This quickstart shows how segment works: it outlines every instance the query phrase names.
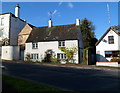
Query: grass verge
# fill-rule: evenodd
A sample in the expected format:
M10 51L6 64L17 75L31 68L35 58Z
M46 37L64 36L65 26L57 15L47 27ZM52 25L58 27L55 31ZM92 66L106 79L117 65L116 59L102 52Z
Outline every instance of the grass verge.
M3 75L2 80L3 78L3 92L1 93L12 93L12 91L15 93L15 92L20 93L41 93L45 92L50 93L54 92L55 93L60 93L64 91L62 90L48 86L41 84L36 83L25 80L10 76L6 75Z

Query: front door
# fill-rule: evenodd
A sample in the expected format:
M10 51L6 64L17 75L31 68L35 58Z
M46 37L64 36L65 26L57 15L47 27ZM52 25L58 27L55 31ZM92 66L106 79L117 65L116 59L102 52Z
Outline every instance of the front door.
M46 59L47 62L51 62L51 60L52 54L47 54Z

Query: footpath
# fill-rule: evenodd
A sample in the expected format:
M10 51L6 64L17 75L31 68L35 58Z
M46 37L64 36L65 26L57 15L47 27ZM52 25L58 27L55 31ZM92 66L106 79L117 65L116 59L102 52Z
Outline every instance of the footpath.
M28 64L32 64L41 65L50 66L63 67L67 67L76 68L80 69L78 68L89 69L97 69L110 70L120 70L120 67L116 67L102 66L90 65L76 64L68 64L54 63L49 63L45 62L47 63L33 62L29 62L18 60L17 61L15 60L11 61L10 59L10 61L6 60L2 60L2 62L10 62L14 63L12 62L17 63L21 63L25 64L23 63Z

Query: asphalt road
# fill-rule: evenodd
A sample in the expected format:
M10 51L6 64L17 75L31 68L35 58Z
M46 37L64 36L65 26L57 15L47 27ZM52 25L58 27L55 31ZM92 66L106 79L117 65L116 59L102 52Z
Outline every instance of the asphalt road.
M117 93L119 90L120 86L119 81L120 77L119 74L120 70L110 69L111 70L99 69L95 69L77 68L64 67L48 66L38 65L19 63L12 63L5 62L1 63L5 66L5 69L3 69L3 74L7 74L22 78L34 81L39 83L43 83L49 85L61 88L76 91L82 93L90 93L88 92L96 93L100 92L101 93L105 92L105 93L109 92L110 93Z

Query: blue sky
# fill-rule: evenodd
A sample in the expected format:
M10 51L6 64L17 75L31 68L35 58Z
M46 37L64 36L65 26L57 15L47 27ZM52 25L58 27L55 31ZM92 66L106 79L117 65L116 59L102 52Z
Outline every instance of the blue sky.
M80 20L86 18L94 23L92 24L95 25L95 32L96 38L98 38L99 39L107 29L111 26L118 25L118 3L116 2L108 2L110 10L110 26L108 23L108 15L107 6L107 2L3 2L2 5L2 13L11 12L14 14L14 8L16 4L19 4L21 8L20 11L20 18L23 19L27 20L27 22L35 26L39 27L43 26L47 26L48 25L48 21L50 17L49 14L50 10L53 14L52 18L53 22L53 25L59 25L74 24L76 18L79 18Z

